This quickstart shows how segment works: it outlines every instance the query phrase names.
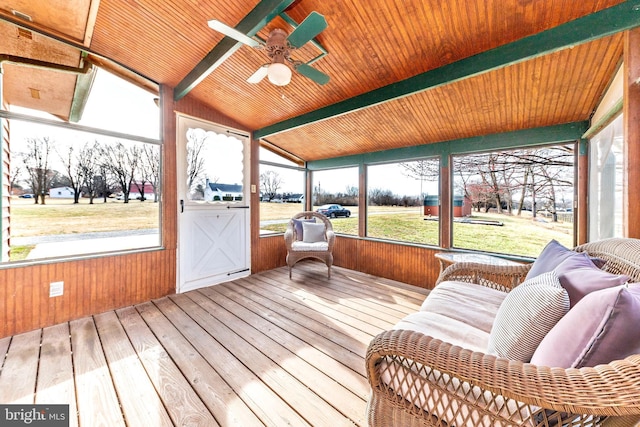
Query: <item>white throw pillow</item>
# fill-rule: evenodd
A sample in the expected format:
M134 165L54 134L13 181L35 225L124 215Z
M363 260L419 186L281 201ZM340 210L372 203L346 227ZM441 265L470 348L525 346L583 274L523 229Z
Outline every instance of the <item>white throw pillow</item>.
M500 306L496 315L489 338L488 353L510 359L529 362L540 342L553 327L569 310L569 298L567 292L561 285L555 272L551 271L537 276L524 282L509 293Z
M303 242L308 243L312 243L325 241L325 225L322 223L312 223L302 222L303 232Z

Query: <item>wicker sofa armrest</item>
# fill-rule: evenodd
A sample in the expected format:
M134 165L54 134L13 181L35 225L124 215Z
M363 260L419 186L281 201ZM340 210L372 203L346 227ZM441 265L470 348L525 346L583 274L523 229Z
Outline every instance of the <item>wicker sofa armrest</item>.
M449 266L441 273L436 282L436 286L443 281L457 281L478 284L505 291L507 291L511 289L524 281L527 274L531 268L532 264L526 264L510 266L499 266L467 262L460 262Z
M640 420L640 355L635 355L622 360L592 368L570 369L542 367L502 358L461 348L417 332L400 330L385 331L375 337L368 348L366 359L367 376L374 394L393 402L393 406L404 406L404 410L425 417L425 425L442 425L420 407L425 402L411 402L390 387L381 379L383 362L401 365L417 374L405 377L400 381L409 389L422 390L427 382L432 391L430 396L445 395L449 402L456 399L468 399L468 389L477 388L486 406L475 400L471 406L479 417L493 417L490 425L526 425L549 426L556 424L552 416L547 421L547 414L555 413L586 421L570 425L601 425L600 421L593 420L609 416L616 417L613 425L631 425ZM505 406L517 407L518 411L503 411L499 414L490 414L498 401ZM447 405L447 403L430 401L430 406ZM451 390L453 384L458 384L459 390ZM539 416L533 422L534 413ZM466 386L467 392L459 391Z

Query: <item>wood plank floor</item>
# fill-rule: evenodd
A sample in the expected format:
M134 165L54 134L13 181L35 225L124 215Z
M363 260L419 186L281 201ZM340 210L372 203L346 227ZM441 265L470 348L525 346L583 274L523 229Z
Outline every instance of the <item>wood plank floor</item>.
M297 264L290 281L287 268L276 269L243 279L112 311L0 340L0 403L70 404L71 426L308 426L366 426L366 401L369 391L365 376L364 357L368 344L374 335L390 327L407 314L416 311L426 295L426 290L336 267L328 281L324 265L309 261Z

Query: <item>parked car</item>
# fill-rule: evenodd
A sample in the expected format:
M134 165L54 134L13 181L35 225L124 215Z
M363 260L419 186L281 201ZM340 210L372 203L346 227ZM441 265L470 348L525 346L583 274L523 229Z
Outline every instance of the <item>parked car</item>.
M25 193L27 194L23 194L18 197L20 198L33 198L36 196L33 194Z
M329 217L334 218L339 216L350 217L351 213L350 210L344 208L340 205L334 204L328 204L319 207L316 211L317 212Z

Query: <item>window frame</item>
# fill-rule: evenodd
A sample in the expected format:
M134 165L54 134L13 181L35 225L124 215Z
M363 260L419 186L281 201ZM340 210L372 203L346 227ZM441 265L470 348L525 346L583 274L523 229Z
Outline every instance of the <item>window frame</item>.
M365 198L365 212L366 224L364 229L365 233L362 237L368 239L378 241L383 241L393 243L431 247L440 247L441 234L440 221L438 221L437 241L435 243L429 242L417 242L405 240L394 239L370 235L370 224L369 220L370 196L371 187L370 185L371 167L390 165L399 165L402 163L407 163L421 161L428 161L432 160L437 163L438 172L437 185L437 198L440 206L441 201L441 188L442 176L441 159L439 155L433 155L425 157L420 157L405 159L398 159L393 161L370 163L364 165L366 169ZM418 207L424 217L424 206L426 193L422 190L422 194L419 196L422 200Z
M309 199L309 203L308 208L312 211L315 203L316 205L315 192L316 173L327 172L350 169L356 169L358 176L357 184L358 194L356 198L358 201L357 207L358 211L357 215L351 214L350 218L354 218L356 221L356 232L353 234L345 233L340 231L340 225L333 224L334 226L334 232L338 235L354 238L362 237L360 234L361 227L360 222L362 218L360 214L361 209L360 205L362 200L361 195L362 191L359 177L362 169L357 165L348 164L330 168L311 170L310 183L309 190L310 188L312 196ZM317 206L330 205L341 205L343 208L351 210L349 207L337 202L332 202L330 203L317 203Z
M578 171L579 163L578 159L579 147L579 140L568 140L543 143L528 143L525 145L516 145L509 147L499 147L490 149L473 151L455 152L449 153L450 175L450 182L449 189L450 195L448 203L451 209L449 221L450 225L448 238L449 242L448 248L455 251L471 251L490 254L491 255L526 260L533 259L534 256L510 253L496 252L490 252L486 250L460 247L454 245L454 197L455 175L454 158L462 156L482 155L492 153L499 153L510 151L533 149L539 149L562 146L572 145L573 153L573 166L572 170L573 190L572 194L574 207L579 196L578 191ZM576 209L573 210L572 235L572 242L569 246L574 247L577 243L577 222Z
M297 166L300 162L299 160L285 156L280 151L272 149L270 145L266 144L260 144L259 151L266 150L272 155L276 156L284 160L293 163L291 164L279 163L273 160L263 160L259 154L258 169L258 178L261 174L261 168L263 165L300 172L303 174L303 191L304 201L300 203L303 211L308 209L309 198L308 197L308 170L305 165L301 166ZM257 191L258 193L258 233L260 238L267 238L284 234L284 231L262 232L262 220L261 205L262 201L260 196L261 192L261 183L259 179Z
M481 136L463 138L410 147L394 148L382 151L307 162L307 168L312 171L332 169L355 166L361 168L361 191L368 186L366 166L372 164L410 161L414 159L436 157L440 158L440 173L439 194L441 210L446 204L450 217L440 223L440 233L439 246L424 245L373 238L360 234L357 238L371 240L380 240L385 242L445 250L459 250L452 247L453 233L452 227L453 179L452 156L502 150L523 149L532 147L574 144L578 145L588 128L588 122L582 121L536 128L511 131ZM574 178L574 203L584 196L578 193L577 178ZM534 258L506 254L507 258L528 261ZM573 230L573 240L577 242L578 222L576 217ZM576 160L574 164L574 177L577 177L580 162ZM360 208L361 222L366 220L364 210ZM577 147L575 152L577 157L579 152Z
M164 174L164 163L163 159L164 143L160 135L157 139L138 135L133 135L117 131L72 123L6 110L4 104L0 110L0 119L5 120L9 123L14 120L62 129L74 132L104 136L110 138L127 140L127 142L148 144L159 147L160 161L158 167L159 187L158 202L158 241L156 245L108 250L101 252L83 253L13 261L5 260L0 260L0 268L7 268L19 266L44 264L86 259L99 258L130 253L155 251L164 249L163 224L163 194L164 188L162 181ZM2 195L2 205L5 201L6 196ZM160 111L158 109L159 123L161 123ZM9 166L12 161L9 157ZM158 93L159 100L162 95ZM4 231L4 224L0 224L3 228ZM3 235L3 242L6 240Z

